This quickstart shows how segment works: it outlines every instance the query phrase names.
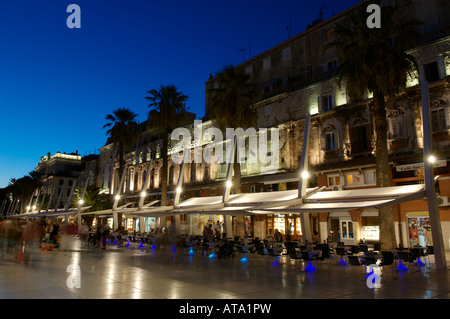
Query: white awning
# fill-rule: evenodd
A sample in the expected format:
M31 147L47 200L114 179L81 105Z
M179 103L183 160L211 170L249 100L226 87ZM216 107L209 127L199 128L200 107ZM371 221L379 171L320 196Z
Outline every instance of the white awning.
M229 201L224 203L222 196L197 197L188 199L175 206L153 206L157 200L141 207L128 207L124 205L115 210L111 209L93 212L82 212L81 215L90 214L103 215L116 213L122 213L129 216L154 217L173 216L181 214L193 214L246 215L280 213L328 212L366 208L376 208L393 205L426 197L424 184L397 186L377 188L343 190L339 191L325 191L325 187L319 188L309 188L303 198L298 198L298 190L292 190L268 192L236 194L230 195ZM73 213L77 213L76 209L68 211L58 211L53 215L61 215ZM28 217L38 217L37 214L24 214ZM53 214L49 212L38 215L52 216ZM89 208L84 206L82 210Z
M268 175L261 180L261 183L266 184L274 184L292 182L298 182L299 180L299 174L297 173L290 173L286 174Z

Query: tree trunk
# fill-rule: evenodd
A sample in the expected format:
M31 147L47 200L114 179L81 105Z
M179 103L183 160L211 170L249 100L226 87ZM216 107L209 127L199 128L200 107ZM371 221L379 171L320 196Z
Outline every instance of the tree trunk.
M389 161L389 157L387 141L387 124L384 94L376 89L373 91L373 112L376 130L376 171L377 187L386 187L391 186L391 182ZM396 248L396 244L394 220L392 206L378 208L379 215L380 237L380 241L383 250L391 250Z
M117 193L121 194L123 190L123 186L119 189L121 182L122 177L124 169L125 169L124 150L124 146L123 143L120 143L118 148L119 156L119 181L117 187ZM121 228L122 224L122 213L118 213L117 215L119 228Z
M163 138L162 155L163 161L161 179L161 206L166 206L167 204L167 188L168 166L168 129L165 129L164 135Z

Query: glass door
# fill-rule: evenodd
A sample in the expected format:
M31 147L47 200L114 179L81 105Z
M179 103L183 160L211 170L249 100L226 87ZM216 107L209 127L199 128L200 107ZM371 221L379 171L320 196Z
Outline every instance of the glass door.
M344 245L353 245L354 243L353 225L352 221L349 219L340 219L340 241L344 243Z

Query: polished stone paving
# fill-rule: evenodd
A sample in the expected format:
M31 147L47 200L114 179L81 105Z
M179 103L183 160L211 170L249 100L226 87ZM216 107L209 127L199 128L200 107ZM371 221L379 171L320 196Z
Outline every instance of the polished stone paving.
M446 270L436 270L432 256L425 267L409 266L409 270L393 277L393 266L386 266L381 277L379 288L369 288L363 268L349 265L345 266L336 265L336 260L330 260L319 263L317 272L303 272L305 265L301 260L291 260L288 255L277 258L248 253L248 263L241 262L242 255L238 254L233 258L210 258L197 251L194 256L190 256L185 248L178 248L174 251L168 246L156 249L133 247L117 247L111 244L106 250L90 247L84 250L60 251L56 249L51 251L44 251L37 249L29 249L30 262L26 265L4 258L0 261L0 299L190 299L259 299L450 299L450 272ZM80 275L67 271L68 265L79 265ZM76 280L68 283L68 277Z

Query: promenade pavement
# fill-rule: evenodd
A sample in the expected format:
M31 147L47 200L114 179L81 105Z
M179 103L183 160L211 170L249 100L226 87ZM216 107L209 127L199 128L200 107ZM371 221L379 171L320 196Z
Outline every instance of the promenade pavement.
M29 264L24 264L4 257L0 262L0 299L186 299L221 299L225 300L250 299L398 299L448 299L450 295L450 271L446 270L436 270L433 257L426 261L426 266L418 267L411 264L408 271L400 272L394 277L393 266L386 266L378 280L371 283L379 282L379 287L369 287L364 269L356 266L338 266L335 259L313 263L318 271L312 272L304 271L306 264L299 260L292 260L289 256L275 257L266 255L248 254L248 263L241 262L242 255L237 253L234 258L212 258L197 251L192 257L184 247L174 250L169 246L163 246L157 249L109 245L106 250L90 247L83 249L62 251L57 249L46 251L35 248L28 249Z

